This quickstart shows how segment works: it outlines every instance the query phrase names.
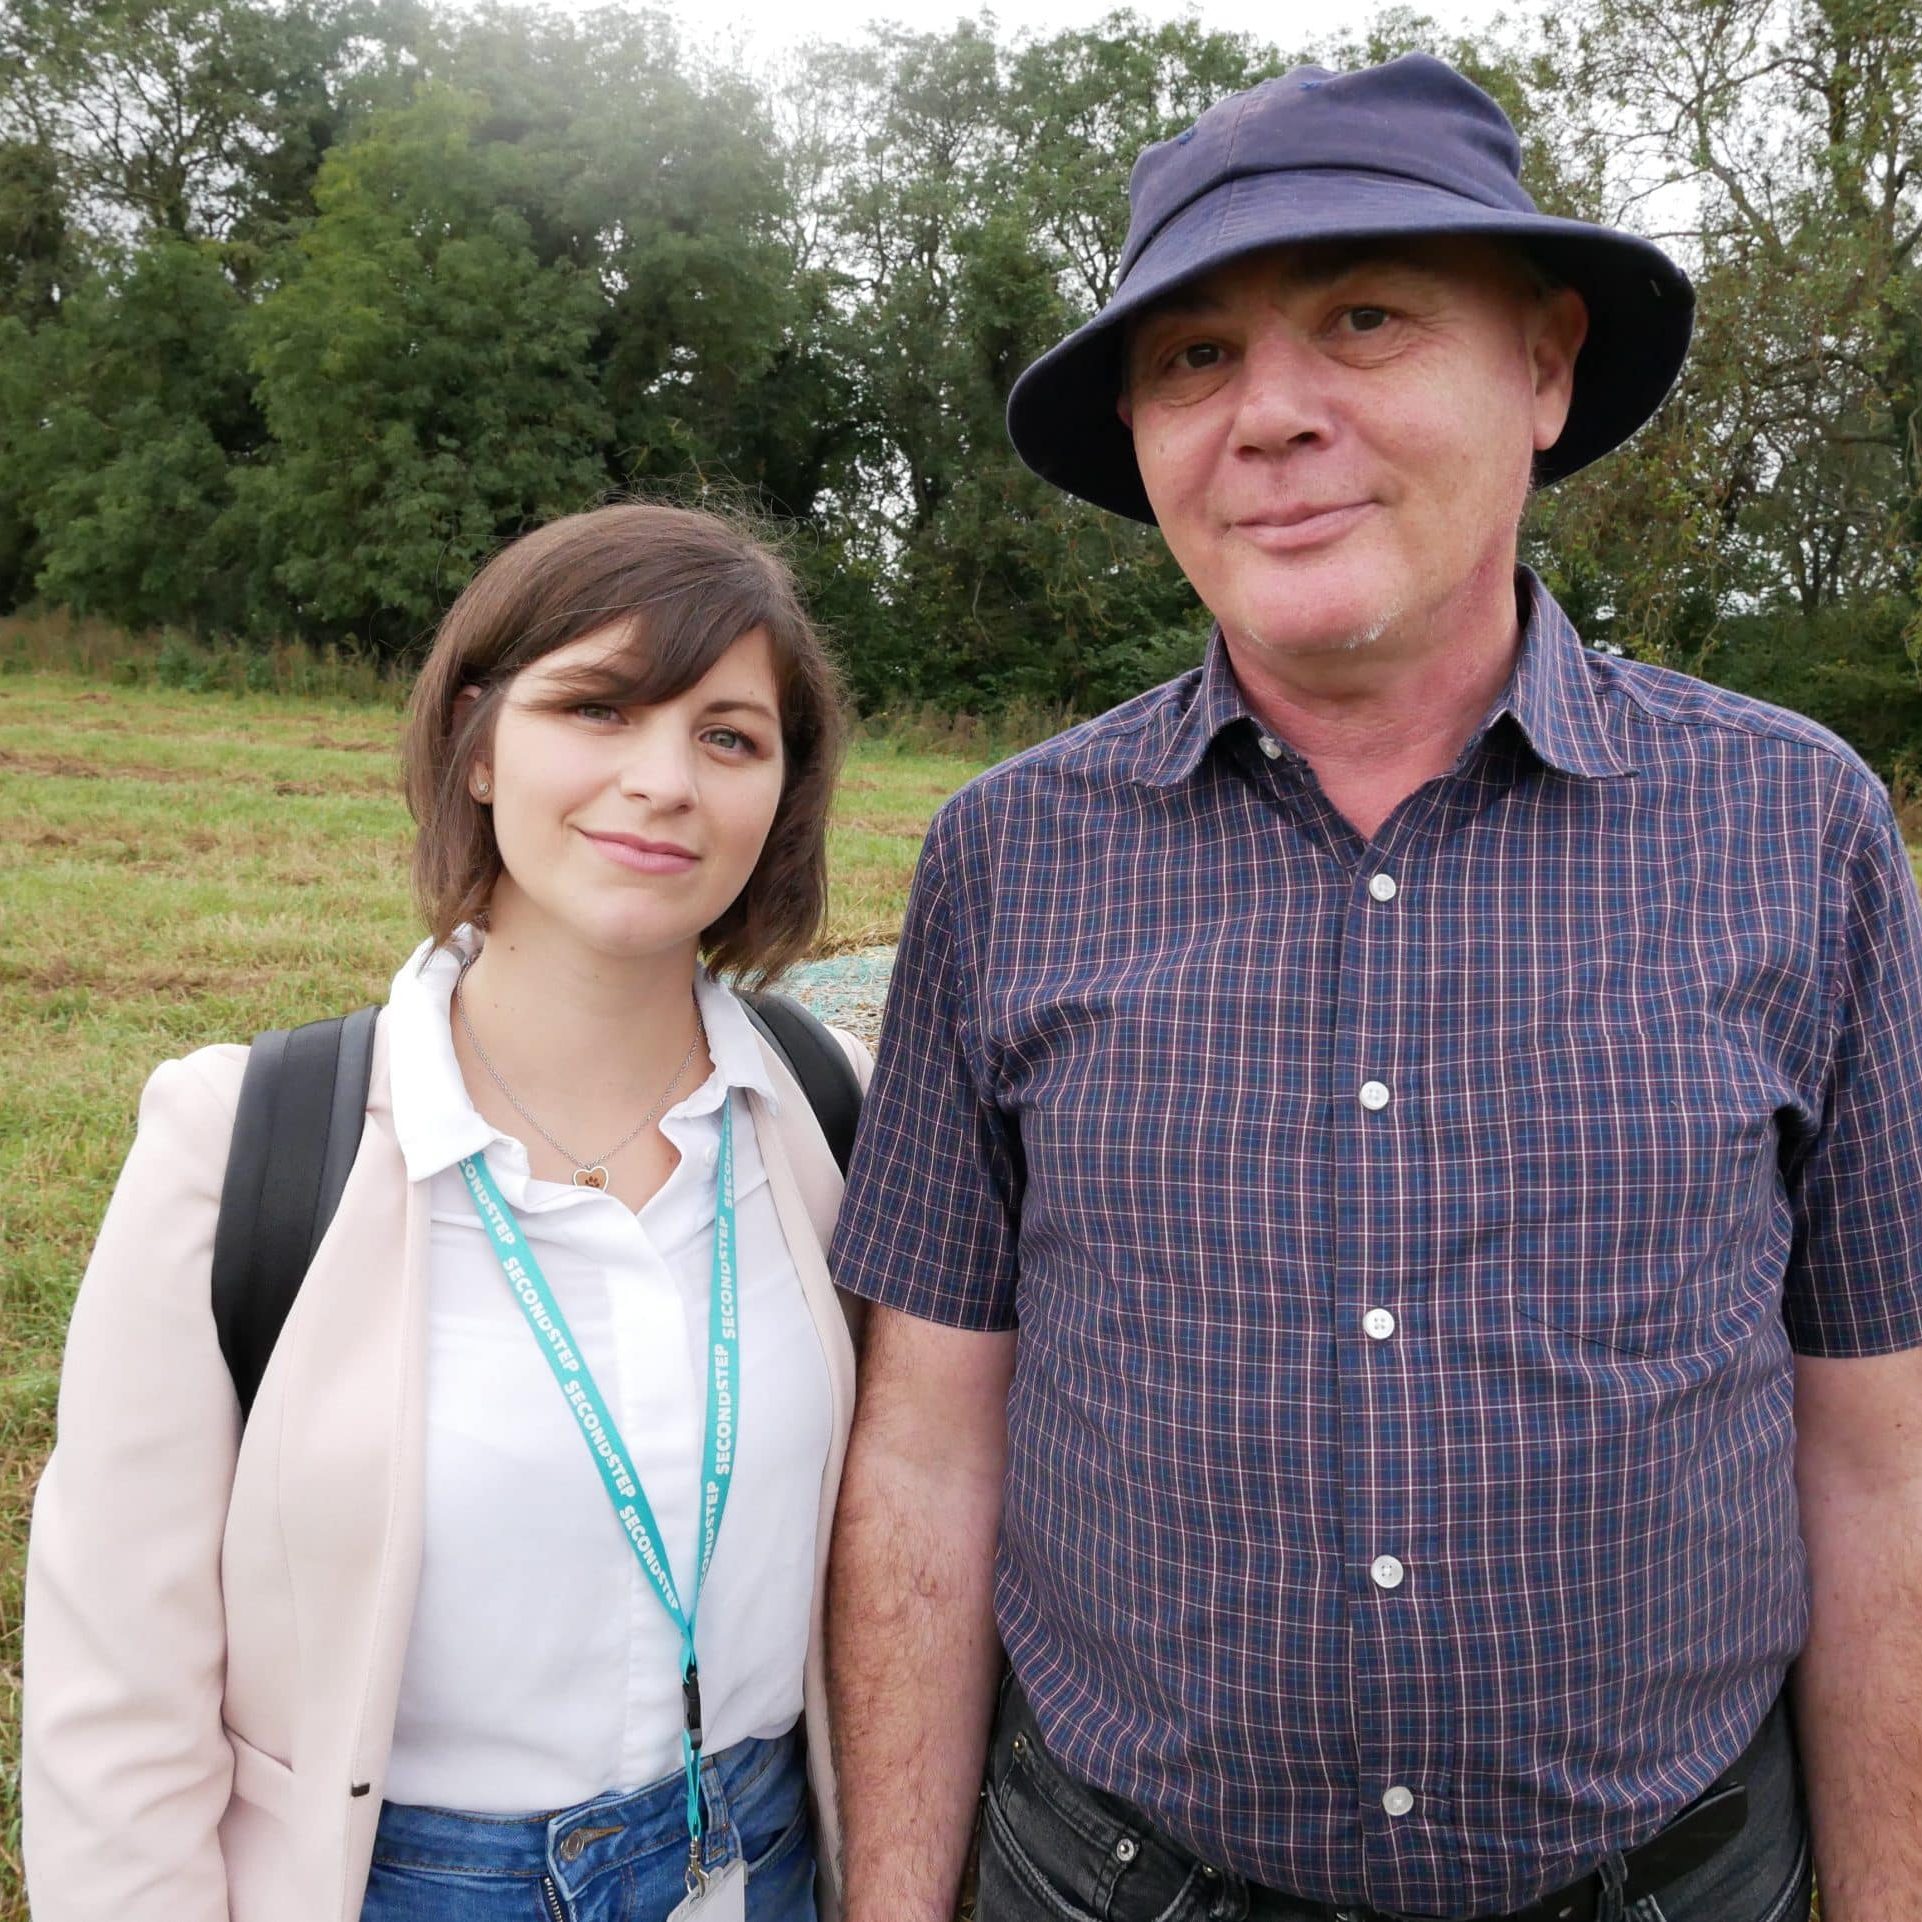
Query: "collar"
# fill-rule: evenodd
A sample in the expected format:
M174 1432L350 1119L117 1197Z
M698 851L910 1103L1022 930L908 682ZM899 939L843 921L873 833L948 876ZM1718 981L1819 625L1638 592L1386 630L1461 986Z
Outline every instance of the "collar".
M1478 742L1500 716L1510 715L1544 764L1583 778L1614 778L1635 771L1608 740L1587 652L1571 623L1534 571L1520 567L1516 584L1530 596L1516 667L1509 684L1475 733ZM1239 720L1260 728L1234 675L1218 624L1185 708L1178 712L1161 751L1146 758L1142 779L1151 786L1172 787L1193 776L1214 739Z
M1161 753L1146 759L1142 777L1151 786L1174 787L1194 774L1214 739L1226 728L1243 719L1257 726L1230 665L1222 632L1217 623L1187 705L1177 716Z
M1580 778L1605 779L1631 775L1635 770L1608 739L1588 650L1552 595L1531 569L1517 570L1517 586L1528 590L1529 606L1516 668L1506 691L1491 711L1482 731L1505 713L1514 720L1543 764Z
M448 947L423 942L398 972L391 987L386 1025L390 1052L393 1124L411 1182L424 1180L470 1155L513 1140L479 1114L467 1092L455 1052L450 1024L452 991L466 957L478 952L482 936L472 927L462 927ZM703 970L697 971L694 987L714 1067L706 1082L660 1117L663 1123L717 1112L729 1090L758 1094L771 1110L778 1110L778 1099L758 1034L734 994Z

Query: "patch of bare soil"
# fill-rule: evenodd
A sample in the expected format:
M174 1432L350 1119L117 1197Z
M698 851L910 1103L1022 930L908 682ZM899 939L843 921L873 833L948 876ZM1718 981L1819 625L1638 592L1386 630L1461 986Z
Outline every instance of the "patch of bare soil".
M393 750L394 742L384 740L360 741L338 739L321 732L311 737L306 744L309 748L356 753L385 753Z
M0 750L0 766L20 769L25 772L58 778L142 781L164 784L195 783L213 778L209 772L195 769L120 762L103 764L76 759L69 756L22 750Z

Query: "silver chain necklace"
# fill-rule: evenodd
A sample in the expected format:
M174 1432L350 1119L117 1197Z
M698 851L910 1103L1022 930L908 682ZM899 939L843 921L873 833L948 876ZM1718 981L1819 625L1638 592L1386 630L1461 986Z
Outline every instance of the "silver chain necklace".
M454 1005L468 1041L503 1096L552 1148L573 1165L573 1186L605 1190L609 1182L608 1164L655 1120L691 1064L706 1035L697 1000L695 1037L663 1092L641 1121L621 1140L598 1157L580 1158L556 1139L514 1093L487 1054L467 1015L462 990L466 974L479 955L473 955L463 962L453 992Z

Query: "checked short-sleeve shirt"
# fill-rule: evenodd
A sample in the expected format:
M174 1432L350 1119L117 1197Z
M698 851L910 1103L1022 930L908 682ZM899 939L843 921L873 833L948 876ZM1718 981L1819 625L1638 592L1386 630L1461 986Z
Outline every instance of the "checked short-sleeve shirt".
M1792 1356L1856 1356L1922 1345L1922 911L1885 791L1846 747L1813 723L1662 670L1589 652L1533 578L1523 648L1509 691L1452 772L1411 796L1366 845L1322 797L1309 769L1250 718L1218 638L1202 669L986 774L942 809L924 848L836 1253L839 1282L896 1310L966 1328L1020 1329L996 1604L1004 1641L1054 1754L1224 1868L1309 1896L1440 1916L1520 1907L1654 1831L1742 1750L1804 1635L1807 1586L1792 1483Z

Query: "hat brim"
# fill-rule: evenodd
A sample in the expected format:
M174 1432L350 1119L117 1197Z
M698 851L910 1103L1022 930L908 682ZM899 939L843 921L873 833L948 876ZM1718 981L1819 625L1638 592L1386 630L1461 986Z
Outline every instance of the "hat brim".
M1401 177L1327 170L1247 175L1226 182L1178 213L1148 244L1105 309L1024 370L1010 394L1006 424L1016 451L1031 470L1073 495L1136 520L1155 522L1137 467L1131 433L1118 416L1126 322L1179 285L1241 257L1273 247L1321 242L1458 235L1516 241L1556 278L1580 292L1588 308L1588 333L1577 360L1572 407L1562 435L1536 462L1537 479L1545 485L1575 472L1627 440L1661 406L1685 360L1693 325L1694 293L1686 274L1655 244L1619 230L1517 210L1488 207L1449 191Z

